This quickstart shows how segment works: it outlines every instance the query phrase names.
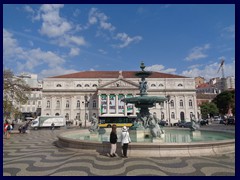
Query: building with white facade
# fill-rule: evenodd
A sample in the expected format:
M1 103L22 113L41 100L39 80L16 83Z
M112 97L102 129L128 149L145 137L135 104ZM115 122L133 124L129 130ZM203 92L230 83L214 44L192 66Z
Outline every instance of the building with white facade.
M23 73L20 75L16 77L23 79L26 83L26 84L30 86L31 90L29 94L27 103L26 104L22 104L20 105L20 109L24 117L23 118L27 116L39 116L41 113L42 95L42 82L37 79L38 78L37 74L33 74Z
M128 97L139 96L139 86L140 78L135 76L136 71L86 71L76 73L51 77L43 79L42 100L42 115L60 115L66 117L67 120L74 120L89 121L92 116L134 116L138 110L132 105L127 105L120 100L123 98ZM165 102L161 105L157 104L152 108L150 110L151 113L156 113L159 118L168 120L172 123L182 120L190 121L190 116L193 115L199 116L199 112L197 108L195 82L193 78L157 72L153 72L146 80L148 81L148 96L165 96L170 95L170 102Z

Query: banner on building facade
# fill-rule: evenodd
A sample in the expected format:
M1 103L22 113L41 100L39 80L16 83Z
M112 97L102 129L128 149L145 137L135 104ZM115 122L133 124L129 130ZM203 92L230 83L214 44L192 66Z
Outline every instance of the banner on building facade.
M118 97L118 113L120 114L124 114L124 102L120 100L124 99L124 95L123 94L119 94Z
M100 107L101 113L102 114L106 114L107 112L107 95L103 95L105 94L101 95L101 107L100 105L101 109Z
M115 114L116 112L116 95L110 95L109 98L109 110L110 112L108 113Z
M127 114L132 114L133 112L133 104L127 104ZM129 94L125 97L130 98L134 96L130 94Z

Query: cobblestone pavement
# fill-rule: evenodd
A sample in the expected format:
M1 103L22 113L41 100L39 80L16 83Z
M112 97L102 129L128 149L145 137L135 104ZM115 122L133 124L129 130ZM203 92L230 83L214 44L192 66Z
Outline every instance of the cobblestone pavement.
M219 156L189 157L154 157L150 158L136 157L123 158L119 157L111 158L106 155L85 151L75 149L63 148L57 146L57 134L67 130L66 129L54 130L45 129L45 130L30 131L30 134L12 134L10 139L3 139L3 176L126 176L124 175L131 176L235 176L235 154L227 154ZM205 127L203 127L209 129L214 128L234 131L236 127L213 124ZM71 129L67 129L69 132Z

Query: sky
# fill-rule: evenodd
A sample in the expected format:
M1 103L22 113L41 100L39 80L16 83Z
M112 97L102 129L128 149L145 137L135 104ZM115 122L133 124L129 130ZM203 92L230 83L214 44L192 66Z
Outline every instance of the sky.
M42 4L5 4L3 7L3 68L12 70L15 74L28 73L37 74L39 79L53 76L73 73L83 71L139 71L141 60L146 64L146 70L192 77L203 76L207 81L211 78L222 76L222 70L218 71L221 60L224 60L224 76L235 76L235 4L229 4L117 4Z

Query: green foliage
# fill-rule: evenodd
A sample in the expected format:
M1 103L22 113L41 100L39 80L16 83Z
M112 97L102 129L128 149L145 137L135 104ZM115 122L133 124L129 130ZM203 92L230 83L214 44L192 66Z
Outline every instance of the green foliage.
M223 115L228 113L229 108L231 108L234 115L235 113L235 90L231 90L233 91L225 91L219 94L214 98L212 102L214 102L217 106L219 110L220 113L223 114Z
M208 102L204 103L200 106L201 108L201 112L203 120L204 119L208 118L208 113L211 117L217 115L218 115L219 112L217 107L216 104L215 104L211 102L210 103Z

